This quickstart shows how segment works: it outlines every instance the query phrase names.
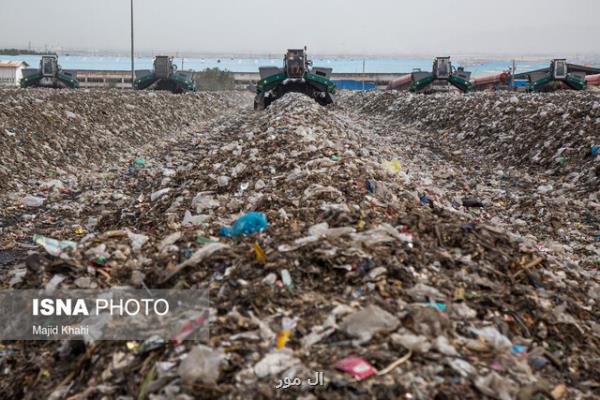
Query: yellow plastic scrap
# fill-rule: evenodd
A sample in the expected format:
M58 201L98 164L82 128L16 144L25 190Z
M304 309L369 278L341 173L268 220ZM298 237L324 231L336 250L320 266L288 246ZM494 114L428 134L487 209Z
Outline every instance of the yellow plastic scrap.
M137 352L137 351L139 347L139 343L135 341L128 341L126 344L128 350L132 352Z
M396 159L392 159L392 160L384 162L383 167L389 171L395 173L399 173L401 170L401 166L400 162Z
M290 329L284 329L276 333L275 348L279 349L283 348L288 340L292 333Z
M366 224L364 220L362 220L362 219L358 221L356 225L356 228L360 230L364 228Z
M257 262L262 264L266 263L266 255L264 251L261 247L259 243L256 240L252 245L252 249L253 249L256 255L256 260Z
M296 318L292 319L284 316L282 323L282 329L276 334L274 347L277 349L283 348L287 342L296 326Z
M80 226L76 226L74 229L75 234L79 235L83 235L85 234L85 230Z

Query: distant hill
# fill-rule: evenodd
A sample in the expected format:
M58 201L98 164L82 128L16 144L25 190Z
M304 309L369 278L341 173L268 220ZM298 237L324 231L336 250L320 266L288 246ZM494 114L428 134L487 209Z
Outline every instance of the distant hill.
M12 48L10 49L0 49L0 55L16 56L19 55L47 55L49 54L53 55L57 54L55 53L38 52L33 50L29 50L17 49Z

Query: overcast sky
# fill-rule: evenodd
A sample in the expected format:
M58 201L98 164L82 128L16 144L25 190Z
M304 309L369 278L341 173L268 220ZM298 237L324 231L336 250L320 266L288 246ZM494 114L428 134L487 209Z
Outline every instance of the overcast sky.
M277 54L288 48L308 45L311 52L318 54L550 54L600 53L600 0L308 0L134 0L136 48L145 51L157 51L206 53ZM129 50L129 0L0 0L0 47L27 47L30 41L33 48L54 48L94 50Z

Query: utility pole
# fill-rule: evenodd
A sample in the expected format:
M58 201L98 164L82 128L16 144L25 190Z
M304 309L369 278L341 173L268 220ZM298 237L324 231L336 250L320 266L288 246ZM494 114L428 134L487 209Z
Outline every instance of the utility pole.
M512 66L511 83L511 92L514 91L515 87L515 82L514 82L516 71L516 62L514 58L513 61Z
M133 0L130 0L131 11L131 84L133 89L133 87L135 78L134 63L134 27L133 6Z
M362 70L363 74L362 83L362 89L364 92L365 88L365 78L366 80L365 73L365 59L363 59Z

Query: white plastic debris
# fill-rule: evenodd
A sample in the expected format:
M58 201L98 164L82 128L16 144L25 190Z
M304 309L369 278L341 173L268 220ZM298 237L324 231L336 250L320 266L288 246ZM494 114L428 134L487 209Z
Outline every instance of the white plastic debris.
M206 384L216 384L220 376L221 367L222 363L225 359L225 353L220 350L215 350L209 347L202 345L197 345L188 353L186 357L179 366L178 373L184 383L190 385L199 382Z
M145 243L149 240L149 237L145 235L141 234L137 234L130 231L127 231L127 235L131 242L132 248L135 252L136 251L140 250Z
M39 207L43 205L45 201L44 197L33 196L31 195L27 195L21 199L22 204L29 207Z
M166 188L162 189L152 193L150 197L150 199L152 202L157 200L166 194L171 191L171 188Z
M375 305L370 305L361 310L349 315L340 323L340 329L350 336L356 338L361 342L368 342L376 334L380 332L387 332L392 331L398 327L400 321L395 316Z
M290 349L285 348L273 350L269 353L254 366L254 373L259 379L278 374L294 366L298 366L302 363L299 359L293 356L293 353Z

